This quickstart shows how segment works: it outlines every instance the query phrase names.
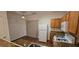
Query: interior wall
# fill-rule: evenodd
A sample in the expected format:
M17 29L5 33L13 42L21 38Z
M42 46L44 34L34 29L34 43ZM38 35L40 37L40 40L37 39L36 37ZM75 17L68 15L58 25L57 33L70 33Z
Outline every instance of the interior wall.
M24 36L28 35L27 34L26 29L26 24L25 20L21 18L21 16L15 13L9 12L8 13L8 21L9 25L10 37L11 41L21 37Z
M9 30L8 26L7 13L6 11L0 11L0 39L2 39L10 41Z

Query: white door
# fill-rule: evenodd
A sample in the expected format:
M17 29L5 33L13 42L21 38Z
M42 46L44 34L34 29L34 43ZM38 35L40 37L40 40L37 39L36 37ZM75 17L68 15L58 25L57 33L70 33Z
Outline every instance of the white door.
M34 21L27 21L27 36L35 38L38 38L38 21L36 20L32 20Z

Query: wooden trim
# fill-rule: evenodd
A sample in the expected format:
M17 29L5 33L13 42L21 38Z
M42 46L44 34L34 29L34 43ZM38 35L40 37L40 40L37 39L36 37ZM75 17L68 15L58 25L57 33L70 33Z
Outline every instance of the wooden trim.
M78 14L78 21L77 25L76 34L76 36L78 31L79 19L79 12Z
M69 20L70 16L70 12L69 11L68 23L68 33L69 31L69 22L70 18Z

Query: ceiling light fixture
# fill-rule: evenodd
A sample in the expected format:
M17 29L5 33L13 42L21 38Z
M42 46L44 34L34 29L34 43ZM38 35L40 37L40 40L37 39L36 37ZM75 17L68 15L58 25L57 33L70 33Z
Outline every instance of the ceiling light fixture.
M25 17L23 14L21 18L24 19Z
M25 17L25 12L22 12L22 17L20 18L24 19Z

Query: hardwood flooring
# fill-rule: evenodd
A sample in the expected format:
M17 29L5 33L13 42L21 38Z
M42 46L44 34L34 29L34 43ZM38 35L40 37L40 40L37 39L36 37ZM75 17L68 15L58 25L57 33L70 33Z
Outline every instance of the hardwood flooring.
M20 45L24 46L25 44L27 46L32 43L36 43L39 44L50 47L51 45L52 47L52 45L46 42L47 43L43 42L41 42L37 39L39 38L34 38L26 36L22 37L13 41L11 42L13 42Z
M1 39L0 40L0 47L20 47L20 46L12 42L9 42L5 40Z

